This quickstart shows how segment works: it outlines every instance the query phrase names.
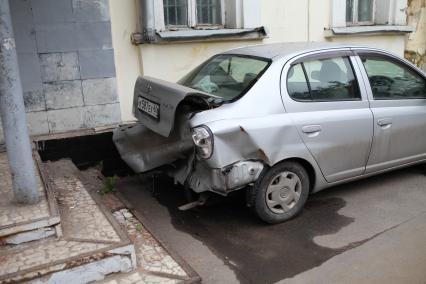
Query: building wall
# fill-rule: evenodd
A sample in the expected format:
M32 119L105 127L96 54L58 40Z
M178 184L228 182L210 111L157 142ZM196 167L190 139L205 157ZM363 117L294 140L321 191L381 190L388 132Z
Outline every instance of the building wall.
M109 5L108 0L10 0L12 19L15 35L19 66L29 127L31 134L40 134L53 133L95 127L112 124L121 121L120 108L117 94L116 75L112 42Z
M135 81L138 75L143 73L139 50L139 47L131 44L130 40L131 34L137 30L138 20L136 10L136 0L110 0L110 5L112 36L116 69L117 85L122 117L122 121L128 121L133 119L132 112L132 104L131 99L133 96L133 89Z
M261 24L267 28L269 37L262 40L227 41L133 45L130 40L131 34L138 31L138 0L10 0L17 47L19 64L23 85L28 122L31 134L44 134L96 127L134 119L131 113L134 83L138 75L148 75L172 81L176 81L209 57L219 52L246 45L280 42L309 41L330 41L354 43L387 49L402 56L407 45L406 55L424 54L425 44L425 0L409 0L408 22L417 28L417 32L407 37L402 34L380 34L357 36L345 36L325 37L324 29L329 28L332 20L332 0L261 0Z
M148 75L172 81L176 81L192 69L211 56L222 51L246 45L280 42L309 41L328 41L353 43L386 49L403 56L405 45L405 34L381 34L358 36L345 36L325 37L324 29L329 28L331 19L331 6L332 0L261 0L261 23L268 29L269 37L263 40L237 41L226 41L194 43L144 44L137 46L131 45L130 36L133 31L137 31L137 0L122 0L118 1L110 0L113 36L113 45L115 49L115 53L117 68L118 88L123 120L132 120L131 108L134 82L139 74Z
M415 28L415 32L411 33L407 38L406 43L405 55L407 59L408 59L421 68L426 71L426 0L412 0L408 2L407 17L407 24Z

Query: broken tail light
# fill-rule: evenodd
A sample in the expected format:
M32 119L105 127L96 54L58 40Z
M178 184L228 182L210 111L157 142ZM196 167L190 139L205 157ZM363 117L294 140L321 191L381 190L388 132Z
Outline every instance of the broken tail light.
M198 156L203 159L207 159L211 157L213 150L213 136L210 130L207 126L199 126L201 127L196 127L192 129L192 138L195 145Z

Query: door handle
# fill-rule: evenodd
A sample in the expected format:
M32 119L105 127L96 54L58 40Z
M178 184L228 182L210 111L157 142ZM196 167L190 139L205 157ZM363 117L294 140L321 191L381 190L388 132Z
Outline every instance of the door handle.
M321 130L321 125L306 125L308 126L303 126L302 128L302 132L307 133L305 134L310 134L318 132L322 131Z
M391 125L392 123L392 119L390 118L381 118L383 119L379 119L377 122L378 125L383 127L386 126Z

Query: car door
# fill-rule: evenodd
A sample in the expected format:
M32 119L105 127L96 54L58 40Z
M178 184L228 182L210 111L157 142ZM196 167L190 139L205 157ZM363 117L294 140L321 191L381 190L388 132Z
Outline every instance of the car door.
M366 80L371 109L374 117L374 135L371 153L365 172L370 173L421 160L426 159L426 80L423 73L398 58L383 53L363 51L357 51L359 56L358 64L363 67L361 71Z
M291 117L301 138L318 164L327 182L334 182L358 176L364 173L371 146L373 131L372 115L364 86L356 78L360 76L358 68L354 68L354 56L350 51L331 52L333 53L322 52L299 58L289 63L284 68L283 77L282 95L285 108Z

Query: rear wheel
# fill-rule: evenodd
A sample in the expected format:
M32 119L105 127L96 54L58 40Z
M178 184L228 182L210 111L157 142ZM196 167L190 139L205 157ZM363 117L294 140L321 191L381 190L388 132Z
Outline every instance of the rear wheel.
M303 166L296 162L288 161L276 165L269 169L260 176L253 188L253 208L255 213L264 221L271 224L283 222L290 219L300 213L308 197L310 185L309 177Z

